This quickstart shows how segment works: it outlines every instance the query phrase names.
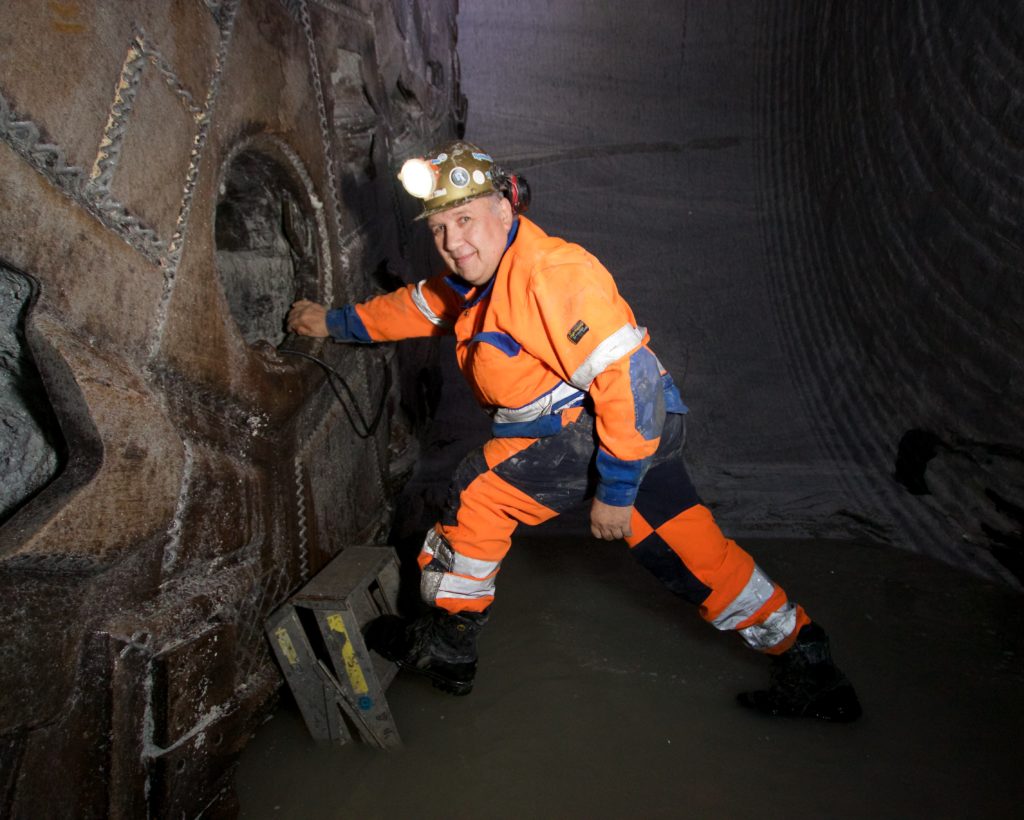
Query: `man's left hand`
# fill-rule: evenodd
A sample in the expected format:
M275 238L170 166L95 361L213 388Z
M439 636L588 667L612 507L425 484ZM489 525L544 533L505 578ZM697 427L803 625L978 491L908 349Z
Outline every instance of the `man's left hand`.
M329 336L326 320L327 309L323 306L308 300L302 299L293 303L287 316L286 327L288 331L299 335L322 338Z
M605 540L614 540L628 537L632 535L630 524L633 510L633 506L614 506L606 504L594 498L592 502L591 515L591 528L593 536Z

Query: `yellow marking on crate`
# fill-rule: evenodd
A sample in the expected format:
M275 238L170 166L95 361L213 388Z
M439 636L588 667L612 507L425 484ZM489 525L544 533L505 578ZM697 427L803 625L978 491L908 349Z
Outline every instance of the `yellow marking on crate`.
M291 666L298 666L298 661L297 652L293 644L287 631L284 627L279 627L275 632L278 643L283 653Z
M354 648L345 628L342 616L336 613L332 613L327 616L327 622L330 629L342 635L345 639L341 653L343 662L350 682L355 693L360 695L368 693L369 689L365 676L357 660Z

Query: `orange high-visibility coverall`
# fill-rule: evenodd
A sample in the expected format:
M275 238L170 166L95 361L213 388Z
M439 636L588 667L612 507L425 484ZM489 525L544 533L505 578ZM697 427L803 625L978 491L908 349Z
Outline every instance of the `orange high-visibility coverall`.
M674 592L699 605L701 616L720 629L736 629L753 648L775 653L786 650L808 618L735 542L724 536L692 487L682 457L684 407L670 377L648 347L649 335L638 323L607 270L583 248L548 235L522 215L510 231L509 245L491 282L474 288L453 274L432 277L363 303L328 312L328 330L338 340L373 342L455 333L458 364L480 403L493 415L493 438L465 458L456 471L446 512L427 537L419 557L424 600L449 611L484 611L494 600L496 576L518 523L539 524L594 495L605 503L634 507L628 544L636 557Z

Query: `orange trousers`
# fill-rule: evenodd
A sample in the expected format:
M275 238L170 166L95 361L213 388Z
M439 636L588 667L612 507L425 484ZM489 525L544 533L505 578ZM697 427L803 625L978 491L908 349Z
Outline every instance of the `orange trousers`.
M562 432L547 438L494 438L467 456L456 469L443 517L428 534L419 556L422 596L427 603L452 612L485 610L494 601L496 577L518 524L537 525L592 497L597 477L594 461L597 447L593 416L581 407L564 412ZM673 414L667 415L659 447L639 488L632 519L632 536L627 541L633 555L672 592L698 606L701 617L720 630L736 630L753 649L775 654L786 650L810 618L758 567L751 556L721 532L709 509L702 505L685 468L682 453L686 418Z

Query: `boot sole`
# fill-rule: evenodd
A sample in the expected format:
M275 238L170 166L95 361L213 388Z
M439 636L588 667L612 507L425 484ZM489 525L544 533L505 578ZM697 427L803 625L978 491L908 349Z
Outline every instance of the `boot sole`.
M400 668L429 679L434 688L455 696L464 696L471 693L474 684L474 680L456 680L439 675L435 673L398 660L395 661Z
M432 683L433 687L453 696L464 696L470 694L473 688L473 682L454 682L432 678Z

